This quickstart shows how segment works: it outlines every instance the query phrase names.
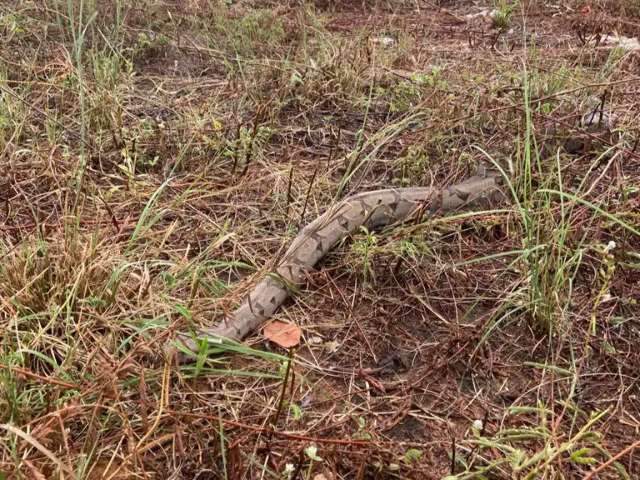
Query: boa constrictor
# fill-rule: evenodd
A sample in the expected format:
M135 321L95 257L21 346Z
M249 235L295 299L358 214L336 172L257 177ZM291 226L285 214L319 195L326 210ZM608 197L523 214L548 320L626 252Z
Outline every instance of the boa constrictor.
M432 214L457 210L481 207L489 208L503 195L501 177L480 168L477 174L461 183L441 189L429 187L420 187L378 190L356 194L343 200L302 229L293 241L273 272L260 281L236 310L227 318L215 327L201 330L197 336L201 338L224 338L239 341L259 328L289 296L291 286L299 286L303 284L307 274L333 246L363 226L369 229L373 229L404 221L419 212ZM180 342L190 351L196 351L198 343L193 337L179 335ZM184 353L179 356L180 361L184 361L191 356Z

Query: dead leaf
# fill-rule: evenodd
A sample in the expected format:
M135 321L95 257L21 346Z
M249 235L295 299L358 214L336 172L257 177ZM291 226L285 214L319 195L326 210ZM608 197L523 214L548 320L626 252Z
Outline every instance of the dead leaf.
M315 475L314 474L313 480L331 480L333 479L333 475L331 473L323 474L325 473L320 473Z
M274 320L268 323L264 328L263 333L266 338L284 348L290 348L296 346L300 343L301 331L297 325Z

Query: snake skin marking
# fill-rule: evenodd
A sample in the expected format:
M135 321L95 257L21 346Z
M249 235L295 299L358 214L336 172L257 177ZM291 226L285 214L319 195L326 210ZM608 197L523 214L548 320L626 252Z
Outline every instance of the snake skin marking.
M505 198L499 176L483 171L460 184L441 189L426 187L417 187L379 190L361 193L348 197L304 227L293 241L275 269L275 275L269 275L259 282L237 309L227 318L214 327L201 329L196 335L201 338L225 338L240 341L255 331L273 314L289 295L291 286L300 286L304 283L307 271L311 269L337 244L360 227L377 228L408 220L415 212L424 211L433 214L463 209L468 210L497 203ZM195 351L198 343L190 335L182 334L177 337L188 350ZM179 354L179 361L186 361L193 356Z

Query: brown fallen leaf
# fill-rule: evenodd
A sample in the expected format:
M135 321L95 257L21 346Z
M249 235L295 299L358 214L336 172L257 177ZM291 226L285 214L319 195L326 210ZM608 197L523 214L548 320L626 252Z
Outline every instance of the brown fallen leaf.
M332 480L333 478L333 477L329 472L326 476L324 473L320 473L315 475L314 474L313 480Z
M275 320L268 323L264 328L263 333L266 338L284 348L290 348L296 346L300 343L301 333L301 329L296 325Z

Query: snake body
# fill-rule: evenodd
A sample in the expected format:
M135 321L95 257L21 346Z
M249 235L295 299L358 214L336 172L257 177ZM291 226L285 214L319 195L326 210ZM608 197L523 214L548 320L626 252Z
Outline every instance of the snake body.
M338 243L363 226L369 229L373 229L404 221L419 211L432 215L438 213L493 205L503 195L500 176L482 171L459 184L440 189L429 187L417 187L379 190L360 193L347 197L303 228L295 238L273 272L261 280L233 313L216 326L197 332L201 338L224 338L240 341L260 327L279 308L289 295L292 286L303 285L307 273ZM198 344L192 337L181 336L180 341L190 350L196 350Z

